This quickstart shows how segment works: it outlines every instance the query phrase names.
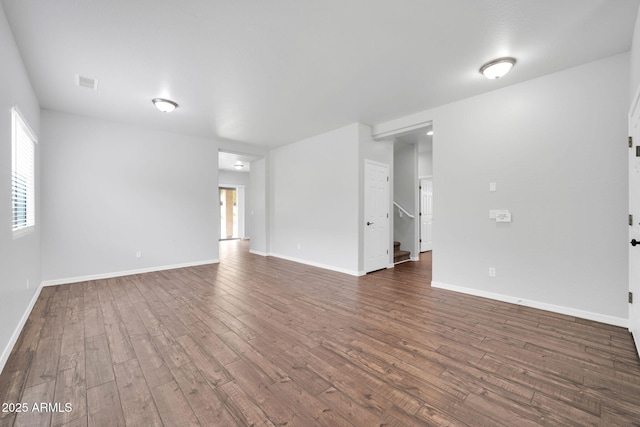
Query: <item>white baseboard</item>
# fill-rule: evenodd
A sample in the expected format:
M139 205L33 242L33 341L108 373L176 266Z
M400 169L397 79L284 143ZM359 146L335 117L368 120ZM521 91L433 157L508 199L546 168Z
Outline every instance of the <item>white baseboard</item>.
M438 282L432 281L431 286L433 287L457 292L486 298L490 299L524 306L576 317L622 327L628 328L628 319L615 317L602 314L557 305L500 294Z
M92 280L96 280L112 278L159 271L173 269L205 265L219 263L219 259L214 259L210 260L207 260L169 265L150 267L139 269L90 275L42 281L42 286L54 286L64 284L77 283Z
M629 329L632 334L632 335L636 349L638 355L640 355L640 335L634 332L633 330Z
M342 273L354 276L362 276L366 274L365 272L361 271L355 271L333 266L297 258L292 257L275 253L270 253L267 255L303 264L321 268Z
M36 291L25 311L10 340L7 344L0 356L0 374L1 374L16 343L26 323L37 300L41 292L43 285L41 284Z
M248 251L252 254L255 254L260 256L264 256L265 257L269 255L268 253L251 249Z
M411 256L410 261L419 261L419 257L412 257Z

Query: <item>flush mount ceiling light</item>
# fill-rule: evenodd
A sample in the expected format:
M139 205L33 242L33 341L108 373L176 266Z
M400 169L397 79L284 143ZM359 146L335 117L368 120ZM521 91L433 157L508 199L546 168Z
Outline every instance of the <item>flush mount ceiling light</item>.
M426 134L428 136L432 136L433 134L433 130L429 130Z
M488 79L497 79L503 76L509 72L516 62L514 58L507 57L494 60L487 63L482 66L479 71Z
M176 108L178 107L178 104L170 100L165 99L161 98L156 98L152 100L152 101L156 108L161 111L167 113L171 112Z
M234 168L238 170L240 170L244 168L244 164L240 161L238 161L234 163Z

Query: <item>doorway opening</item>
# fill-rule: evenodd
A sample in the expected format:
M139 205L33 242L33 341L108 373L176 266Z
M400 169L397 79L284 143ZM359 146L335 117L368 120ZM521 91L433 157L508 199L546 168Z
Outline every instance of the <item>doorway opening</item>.
M409 253L405 260L417 261L421 253L430 252L433 248L432 234L433 224L434 191L433 182L433 123L428 122L418 128L398 133L394 136L394 214L393 219L395 244L399 244Z
M218 198L220 205L220 210L216 212L214 220L219 231L219 253L222 258L227 252L226 248L231 247L248 250L255 253L266 254L267 229L266 202L267 187L266 170L266 159L261 155L219 150L218 155ZM232 240L245 240L247 244L241 244Z
M420 222L419 226L420 234L419 240L420 244L420 252L427 252L433 249L432 233L433 225L433 125L431 124L425 128L417 143L418 145L418 171L420 199Z
M224 240L239 239L239 219L238 192L236 188L220 187L219 189L221 226L220 235L220 240Z

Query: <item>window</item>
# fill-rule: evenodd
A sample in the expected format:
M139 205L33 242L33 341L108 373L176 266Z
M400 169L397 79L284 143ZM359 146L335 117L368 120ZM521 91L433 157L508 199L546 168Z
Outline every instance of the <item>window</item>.
M14 238L32 230L35 224L35 155L35 148L36 138L15 106L12 110L12 228Z

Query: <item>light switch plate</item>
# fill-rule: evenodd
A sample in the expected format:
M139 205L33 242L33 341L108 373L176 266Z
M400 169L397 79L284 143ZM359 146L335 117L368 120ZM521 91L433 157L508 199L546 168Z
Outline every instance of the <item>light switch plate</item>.
M496 190L496 182L490 182L489 185L489 191L491 192L495 192Z
M511 214L510 212L505 210L506 211L498 211L498 212L496 216L496 222L511 222Z

